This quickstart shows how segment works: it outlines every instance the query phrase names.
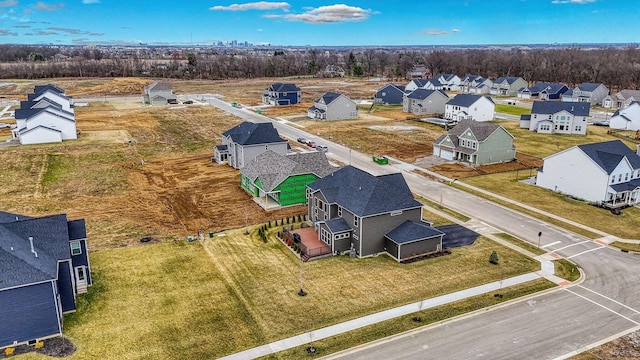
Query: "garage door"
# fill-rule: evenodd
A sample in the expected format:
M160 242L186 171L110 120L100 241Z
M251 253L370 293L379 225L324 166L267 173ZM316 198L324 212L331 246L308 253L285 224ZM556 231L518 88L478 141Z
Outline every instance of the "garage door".
M453 151L448 150L446 149L440 148L440 157L449 160L453 160Z

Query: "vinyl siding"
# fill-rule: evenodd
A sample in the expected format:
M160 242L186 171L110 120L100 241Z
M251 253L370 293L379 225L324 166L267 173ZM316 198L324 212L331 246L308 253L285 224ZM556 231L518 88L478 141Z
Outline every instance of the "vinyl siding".
M361 222L363 227L362 236L362 252L359 256L369 256L386 251L385 246L385 235L392 230L403 223L407 220L420 221L421 217L421 208L415 208L417 209L405 210L399 215L391 216L389 213L370 217L363 218Z

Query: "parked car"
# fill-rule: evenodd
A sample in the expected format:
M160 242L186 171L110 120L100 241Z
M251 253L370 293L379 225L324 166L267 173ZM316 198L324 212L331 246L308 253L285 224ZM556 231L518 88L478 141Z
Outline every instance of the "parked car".
M300 137L301 138L297 138L297 140L299 143L303 143L306 144L307 140L306 138Z
M326 152L328 151L328 147L326 145L320 144L318 145L316 145L315 148L316 150Z
M316 147L316 143L315 142L311 140L307 140L306 145L312 148L315 148Z
M191 100L187 100L182 102L184 103L182 104L193 104L193 101Z

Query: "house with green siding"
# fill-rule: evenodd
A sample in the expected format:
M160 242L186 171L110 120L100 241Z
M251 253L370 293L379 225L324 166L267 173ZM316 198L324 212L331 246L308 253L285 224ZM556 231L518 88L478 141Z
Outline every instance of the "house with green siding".
M505 129L499 125L469 120L462 120L446 134L436 139L433 145L433 155L446 159L470 163L474 165L481 165L505 162L511 161L515 159L516 150L513 143L514 137Z
M293 153L285 155L281 155L269 149L255 158L246 166L240 170L241 176L241 187L254 197L254 201L267 210L288 206L306 204L306 191L307 185L329 174L336 169L329 164L324 152Z

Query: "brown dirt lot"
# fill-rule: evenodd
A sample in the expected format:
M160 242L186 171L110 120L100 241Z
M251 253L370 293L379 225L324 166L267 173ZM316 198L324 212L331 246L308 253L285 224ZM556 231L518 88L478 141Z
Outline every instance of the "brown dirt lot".
M458 163L437 165L429 168L430 170L445 176L456 179L511 171L524 170L522 174L526 173L527 169L542 167L542 159L524 154L520 153L516 153L516 161L504 163L478 166L469 166Z

